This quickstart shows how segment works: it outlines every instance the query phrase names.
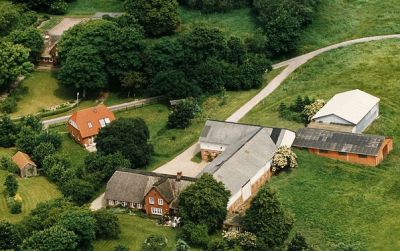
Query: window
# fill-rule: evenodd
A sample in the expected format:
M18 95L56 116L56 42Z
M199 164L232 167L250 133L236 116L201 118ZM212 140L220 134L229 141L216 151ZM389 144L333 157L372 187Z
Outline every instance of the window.
M123 202L121 203L123 207L126 207L127 203L125 202Z
M114 205L114 201L113 200L109 200L109 205L112 205L110 206Z
M110 124L110 119L109 118L105 118L104 120L106 124Z
M157 215L162 215L163 213L161 208L156 208L152 207L151 210L152 214Z
M105 121L103 120L105 119L101 119L99 120L101 127L105 127L106 125Z
M149 197L149 204L153 205L154 203L154 198L153 197Z
M142 204L139 203L135 206L139 209L143 208L142 207Z
M159 197L158 201L158 205L163 205L163 199L160 199Z
M77 129L78 129L78 128L76 124L73 120L70 119L69 122L70 125Z
M367 158L369 156L362 154L358 154L358 157L361 158Z
M130 202L130 208L134 208L135 206L134 207L134 202Z
M347 153L345 152L339 152L339 155L343 156L347 156Z
M319 152L320 153L329 153L327 152L329 151L325 150L320 149Z
M88 127L91 128L93 127L91 122L88 122Z

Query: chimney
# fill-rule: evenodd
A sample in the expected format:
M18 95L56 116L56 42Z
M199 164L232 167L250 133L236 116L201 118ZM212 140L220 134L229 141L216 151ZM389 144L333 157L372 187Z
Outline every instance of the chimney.
M180 172L177 172L176 179L176 181L180 181L182 177L182 171L178 171Z

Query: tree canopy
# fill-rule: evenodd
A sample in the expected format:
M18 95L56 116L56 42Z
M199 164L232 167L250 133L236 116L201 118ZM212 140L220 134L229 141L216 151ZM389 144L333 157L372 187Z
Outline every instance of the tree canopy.
M275 191L268 186L263 186L258 192L255 198L252 200L250 208L246 210L245 216L242 221L242 224L245 230L254 233L257 237L257 244L262 250L280 247L286 240L292 228L293 222L292 217L287 214L282 207L278 199Z
M26 27L28 28L15 30L8 35L6 39L11 42L15 44L19 44L30 50L30 56L31 62L35 62L37 58L41 53L43 48L44 42L43 36L42 35L39 31L38 29L31 27Z
M150 137L149 130L143 119L139 118L124 118L113 121L107 126L101 129L95 141L98 152L105 155L120 152L125 159L129 160L133 168L139 168L144 166L149 163L153 149L152 145L148 142Z
M10 42L0 41L0 89L7 87L20 76L25 75L33 70L33 66L29 59L29 50L21 45L18 44L14 44Z
M218 182L209 174L203 174L195 183L187 187L179 196L179 212L182 218L183 224L193 223L194 224L205 224L210 232L214 232L216 230L221 228L227 214L227 204L231 193L227 190L222 182Z
M125 3L125 8L128 13L136 18L141 26L142 26L146 32L146 34L153 37L157 37L174 33L174 32L180 24L180 18L178 12L178 4L176 0L126 0Z

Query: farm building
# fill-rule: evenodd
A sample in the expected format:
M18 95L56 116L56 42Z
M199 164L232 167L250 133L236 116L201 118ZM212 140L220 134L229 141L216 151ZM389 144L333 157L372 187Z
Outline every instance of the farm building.
M77 111L72 114L68 121L68 130L71 136L78 142L82 145L86 147L95 146L95 138L99 132L101 128L109 124L116 119L115 117L112 111L111 111L104 105L98 105L98 106Z
M160 174L156 173L130 169L122 169L115 172L108 182L106 187L105 198L107 206L111 207L120 206L144 210L148 215L161 216L165 214L174 215L176 212L178 204L178 196L186 187L196 181L196 179L191 177L182 176L182 172L175 175Z
M356 89L356 90L347 91L335 95L313 116L309 125L310 128L316 128L357 133L362 133L379 115L379 103L380 99L360 90Z
M293 145L295 147L306 149L317 155L363 165L376 166L382 162L383 160L393 148L393 139L382 136L360 134L334 131L311 128L302 128L297 133Z
M200 146L202 158L206 160L212 160L199 175L199 177L206 172L212 174L215 179L224 183L227 189L232 193L228 203L228 210L233 212L239 209L241 205L254 195L263 184L273 175L270 166L277 147L284 146L290 147L295 137L295 133L289 130L277 128L268 128L259 126L242 124L227 122L208 120L205 125L200 137Z
M37 176L37 166L31 159L28 155L20 151L18 151L12 158L12 160L18 167L20 171L20 176L23 178L31 177L33 176Z

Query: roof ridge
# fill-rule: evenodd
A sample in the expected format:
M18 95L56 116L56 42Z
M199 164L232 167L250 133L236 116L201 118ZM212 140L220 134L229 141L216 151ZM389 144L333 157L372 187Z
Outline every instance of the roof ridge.
M158 177L162 178L164 177L170 179L176 179L177 175L165 174L153 172L151 172L143 170L131 169L124 168L120 168L115 171L116 172L120 172L133 173L148 176ZM181 176L181 180L192 181L196 181L197 179L197 178L186 176Z
M222 122L220 123L234 124L238 125L251 126L262 128L277 129L285 130L294 132L296 132L292 130L287 128L281 127L272 127L264 126L253 124L247 123L243 123L228 121L224 121L215 119L207 118L207 121Z

